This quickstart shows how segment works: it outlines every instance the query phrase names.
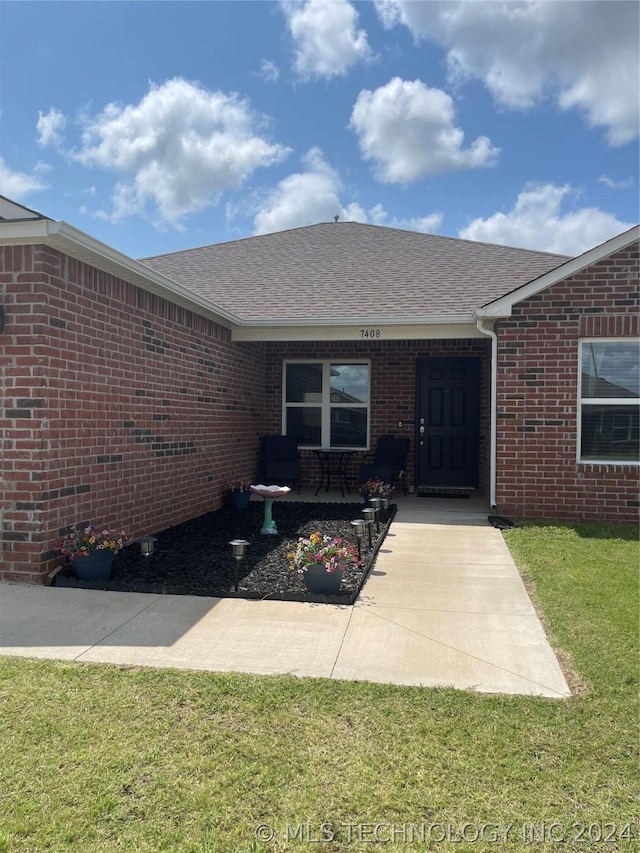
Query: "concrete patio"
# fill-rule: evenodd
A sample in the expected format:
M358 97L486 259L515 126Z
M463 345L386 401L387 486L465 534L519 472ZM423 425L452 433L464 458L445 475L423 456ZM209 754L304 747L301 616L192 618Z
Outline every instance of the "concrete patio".
M0 584L0 654L132 665L317 677L422 686L445 686L494 693L539 695L554 698L568 697L571 693L500 532L487 523L488 510L481 500L428 499L410 495L398 497L398 513L360 597L354 607L290 602L254 601ZM306 493L291 499L342 499L339 495Z

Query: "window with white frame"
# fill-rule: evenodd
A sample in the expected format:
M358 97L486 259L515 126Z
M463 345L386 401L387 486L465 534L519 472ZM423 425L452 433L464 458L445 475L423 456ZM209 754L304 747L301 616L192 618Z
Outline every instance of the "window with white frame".
M640 459L640 340L628 338L584 340L580 341L580 407L579 460L583 462L601 462L638 463Z
M284 363L283 416L283 433L296 437L299 445L304 447L349 448L366 449L368 445L370 414L370 366L367 362L300 361Z

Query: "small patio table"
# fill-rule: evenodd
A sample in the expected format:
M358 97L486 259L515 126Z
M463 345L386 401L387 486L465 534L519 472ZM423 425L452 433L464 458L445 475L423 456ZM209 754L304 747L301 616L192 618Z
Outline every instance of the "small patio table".
M355 451L336 448L322 448L312 450L319 462L320 468L320 477L315 494L316 496L324 484L328 492L330 488L332 475L335 475L339 487L344 498L345 494L345 488L350 495L351 493L347 480L348 465L351 458Z

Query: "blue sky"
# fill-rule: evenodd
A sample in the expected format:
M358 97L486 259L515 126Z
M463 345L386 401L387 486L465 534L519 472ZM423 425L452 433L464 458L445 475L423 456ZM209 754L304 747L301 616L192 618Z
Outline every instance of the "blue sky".
M304 0L300 2L0 2L0 193L56 219L62 219L136 258L339 218L577 255L638 222L638 3L571 0L536 2L348 2L344 0Z

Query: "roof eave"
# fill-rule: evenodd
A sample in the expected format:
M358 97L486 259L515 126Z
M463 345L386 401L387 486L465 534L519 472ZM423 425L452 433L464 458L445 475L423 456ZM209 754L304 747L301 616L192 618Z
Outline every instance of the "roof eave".
M429 325L448 325L471 324L475 323L473 311L465 314L419 315L394 316L390 317L366 315L351 317L344 316L317 318L286 318L280 317L253 319L241 319L240 324L245 328L274 328L278 327L323 328L342 326L368 326Z
M506 295L497 299L474 311L474 319L485 318L505 318L510 317L514 305L524 300L596 263L617 251L638 242L640 238L640 225L632 228L574 258L545 274L529 282Z
M242 324L239 317L163 275L63 221L41 220L0 221L0 245L4 243L25 245L42 243L51 246L61 252L113 275L227 327L233 328Z

